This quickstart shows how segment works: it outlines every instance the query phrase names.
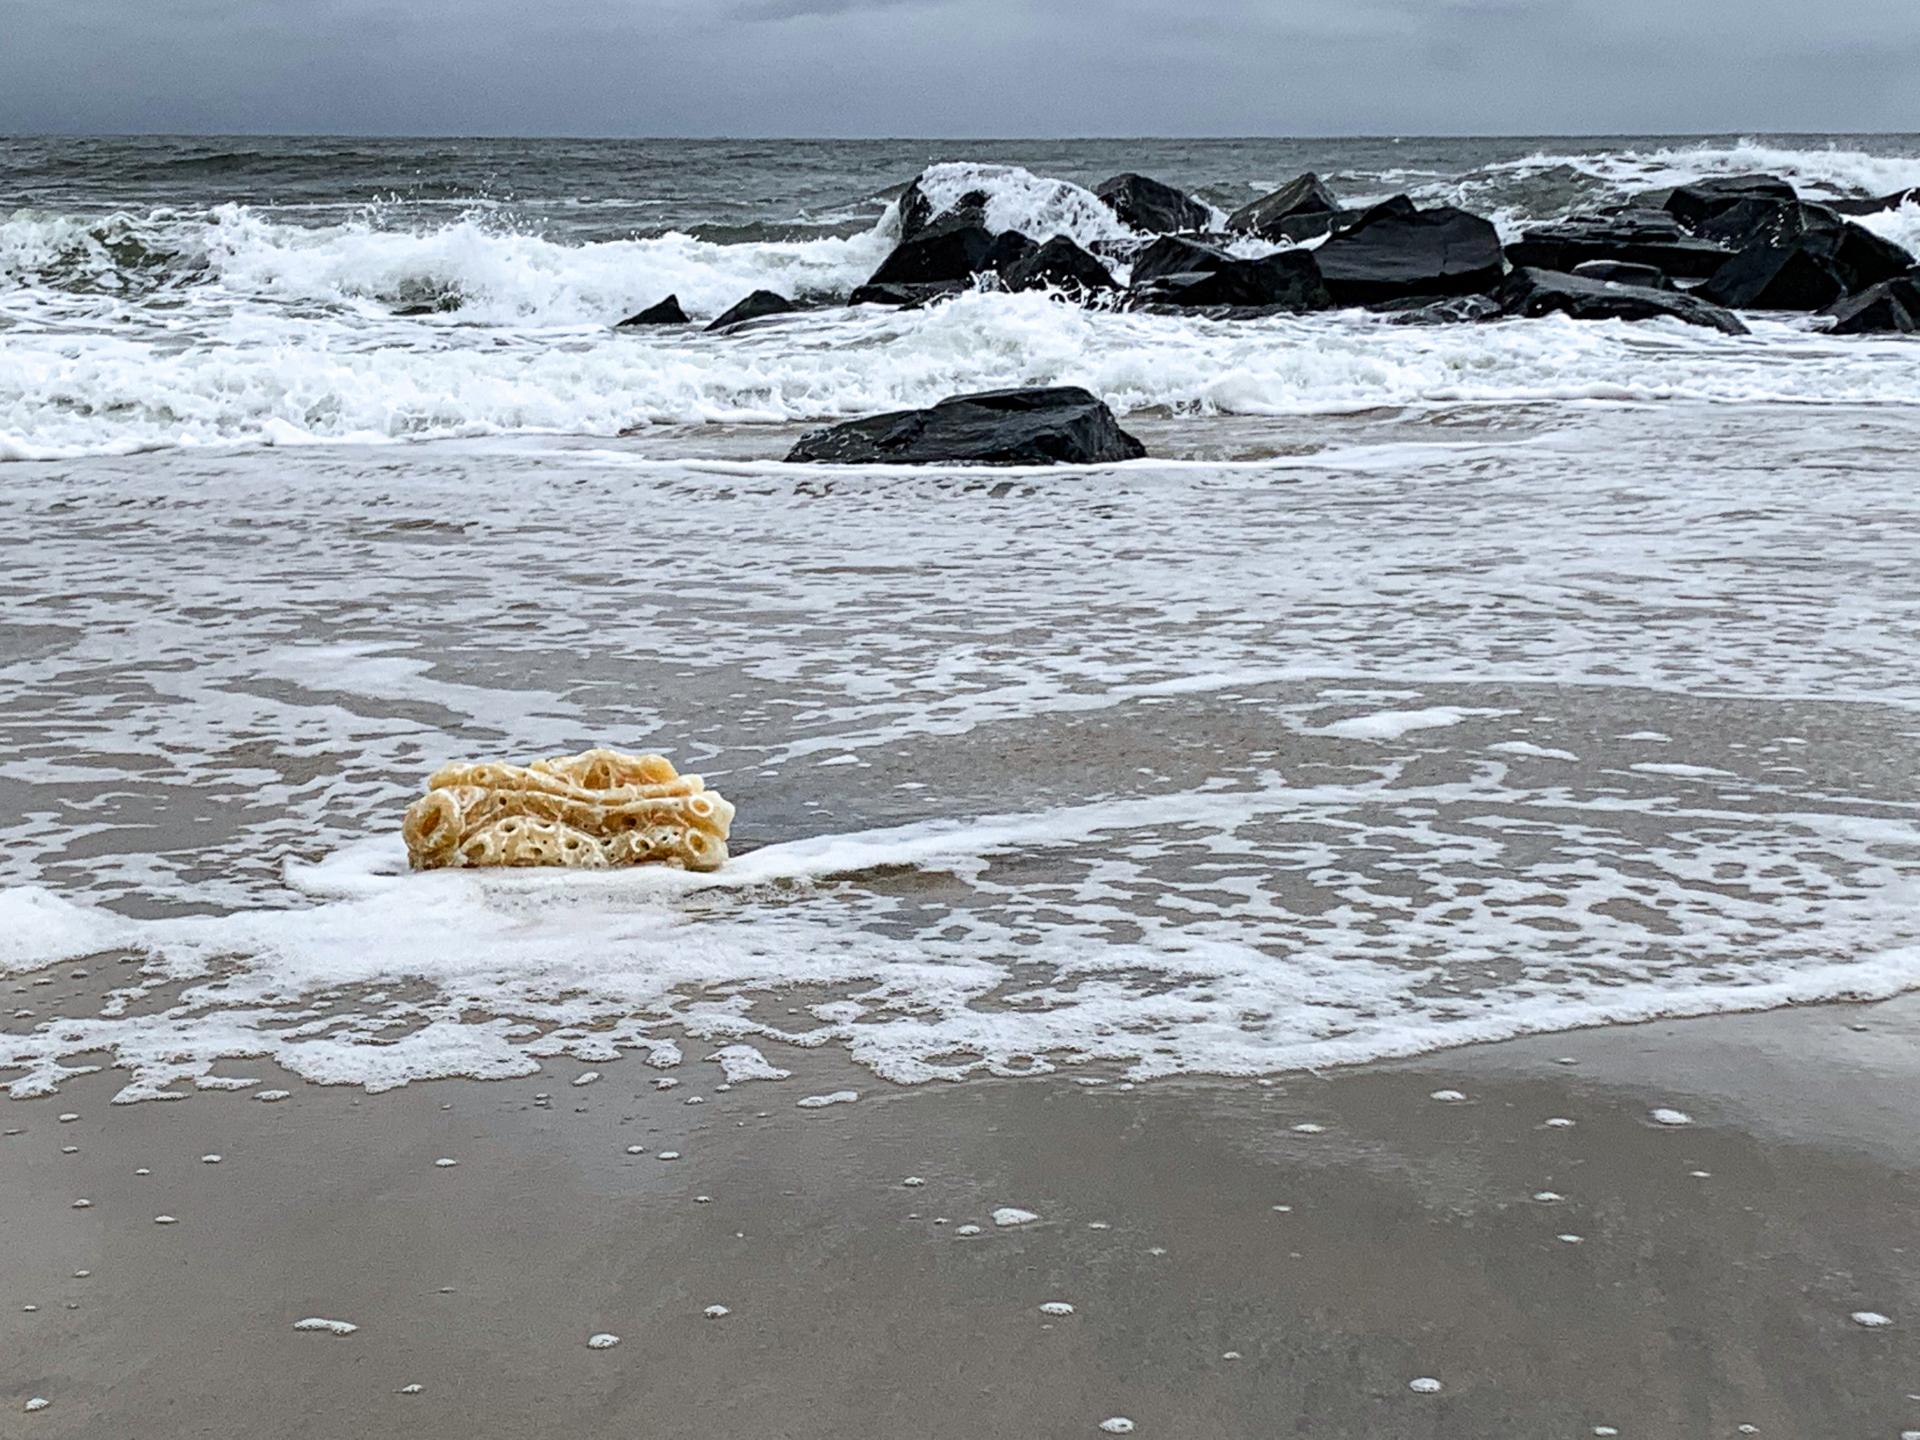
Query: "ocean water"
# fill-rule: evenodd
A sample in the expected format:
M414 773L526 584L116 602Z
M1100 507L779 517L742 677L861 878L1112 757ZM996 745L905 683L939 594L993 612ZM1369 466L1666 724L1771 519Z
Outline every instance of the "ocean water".
M34 1096L81 1067L123 1066L127 1099L270 1082L266 1061L317 1080L383 1087L438 1075L524 1075L554 1054L693 1065L727 1045L839 1047L894 1082L1066 1070L1089 1083L1187 1073L1262 1075L1598 1023L1897 993L1920 986L1919 341L1824 336L1807 316L1754 316L1752 336L1563 320L1410 330L1357 313L1239 323L1085 312L1037 295L973 294L928 312L824 309L735 335L613 332L612 322L673 292L700 318L759 288L842 296L886 254L897 188L929 162L952 187L987 186L996 223L1099 239L1115 224L1081 188L1130 167L1188 186L1224 210L1311 166L1355 202L1403 190L1485 212L1506 230L1700 175L1774 170L1819 197L1920 185L1920 136L1270 142L663 142L11 140L0 149L0 961L0 1085ZM737 803L736 862L716 877L407 876L398 812L445 759L558 753L599 743L663 750ZM809 424L999 384L1083 383L1106 397L1154 457L1128 466L1046 472L785 467L778 458ZM1920 249L1920 207L1865 222Z

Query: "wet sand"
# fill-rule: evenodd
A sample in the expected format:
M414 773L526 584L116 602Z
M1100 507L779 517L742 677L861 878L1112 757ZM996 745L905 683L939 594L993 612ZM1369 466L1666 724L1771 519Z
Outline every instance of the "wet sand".
M795 1078L720 1089L719 1066L688 1063L677 1086L635 1059L588 1069L568 1060L525 1082L433 1082L378 1096L287 1081L284 1102L230 1094L114 1108L112 1073L73 1080L58 1097L0 1107L0 1141L2 1434L53 1437L641 1436L865 1437L1094 1435L1119 1416L1145 1437L1896 1436L1920 1428L1920 1135L1913 1124L1920 1000L1542 1036L1317 1077L1087 1086L1062 1077L895 1089L835 1056L765 1047ZM858 1102L807 1110L797 1100L847 1087ZM295 1330L308 1317L355 1324L350 1336ZM995 1225L1000 1206L1034 1212L1025 1225Z

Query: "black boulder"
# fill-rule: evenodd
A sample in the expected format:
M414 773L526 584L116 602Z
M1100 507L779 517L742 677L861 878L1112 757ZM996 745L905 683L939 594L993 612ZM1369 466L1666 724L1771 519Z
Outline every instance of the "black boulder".
M1670 278L1658 267L1611 260L1586 261L1575 266L1571 274L1590 280L1657 289L1673 290L1674 286Z
M1920 185L1911 189L1893 192L1879 197L1840 199L1823 202L1830 208L1843 215L1856 216L1884 213L1908 204L1920 205Z
M1521 268L1509 275L1496 293L1506 314L1532 318L1558 313L1579 320L1617 319L1631 321L1672 318L1732 335L1749 334L1746 326L1730 312L1686 293L1602 281L1579 276Z
M788 455L789 462L926 464L963 463L1020 465L1109 463L1143 457L1145 447L1121 429L1109 407L1079 386L996 391L950 398L929 409L897 412L841 424L805 435Z
M1799 197L1791 183L1778 177L1758 175L1707 178L1672 190L1665 203L1665 209L1687 228L1694 229L1731 206L1746 201L1792 202Z
M1207 269L1164 274L1132 287L1135 304L1187 308L1235 307L1299 313L1329 308L1333 302L1313 252L1294 249L1255 259L1221 258Z
M1339 201L1315 174L1307 172L1276 191L1237 210L1229 217L1226 228L1232 233L1255 235L1272 241L1309 239L1327 233L1340 213Z
M1830 307L1826 313L1836 317L1831 333L1842 334L1893 333L1905 334L1920 333L1920 278L1898 277L1875 285Z
M1114 176L1100 185L1094 193L1124 223L1136 230L1149 233L1165 233L1203 230L1211 223L1212 211L1180 190L1148 177L1128 172Z
M683 325L689 323L689 319L678 302L677 295L669 295L665 299L646 309L618 322L616 328L630 328L667 325Z
M1187 237L1164 236L1134 256L1129 283L1137 289L1161 278L1177 274L1215 270L1232 263L1232 257L1223 250Z
M1008 290L1055 289L1081 297L1118 288L1107 267L1065 235L1054 237L999 272Z
M948 219L922 229L898 244L869 278L868 285L966 281L974 275L992 270L1004 251L996 252L996 237L982 226L963 219Z
M1577 216L1562 222L1530 229L1505 250L1513 266L1570 272L1585 264L1598 261L1654 266L1673 278L1706 279L1729 259L1734 250L1718 242L1699 239L1682 227L1677 219L1664 211L1630 208L1609 213Z
M1328 290L1336 304L1363 305L1417 295L1438 297L1491 291L1506 271L1498 233L1490 222L1450 206L1417 209L1406 196L1398 196L1367 211L1349 227L1337 230L1314 254Z
M793 312L798 308L785 297L769 290L756 290L709 324L707 331L719 331L765 317Z

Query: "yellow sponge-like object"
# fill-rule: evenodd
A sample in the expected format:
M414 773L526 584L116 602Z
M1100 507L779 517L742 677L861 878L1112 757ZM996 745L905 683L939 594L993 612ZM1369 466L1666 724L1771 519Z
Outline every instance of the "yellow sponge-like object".
M524 766L501 763L454 764L430 776L428 792L408 808L402 826L412 868L562 866L595 869L656 862L702 872L724 864L734 807L693 775L680 776L665 757L595 749Z

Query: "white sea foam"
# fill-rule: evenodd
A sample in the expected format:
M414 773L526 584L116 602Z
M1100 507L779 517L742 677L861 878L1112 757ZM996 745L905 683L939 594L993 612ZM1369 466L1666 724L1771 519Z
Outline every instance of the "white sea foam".
M27 620L9 624L0 748L23 767L5 776L0 898L10 971L51 983L0 1048L5 1084L38 1095L105 1055L128 1070L128 1100L275 1063L311 1080L385 1088L427 1076L522 1076L567 1055L561 1078L632 1055L665 1064L768 1043L828 1047L900 1082L1089 1065L1095 1074L1273 1073L1604 1022L1896 993L1920 983L1915 807L1888 779L1918 709L1909 411L1831 416L1864 438L1844 451L1845 485L1807 485L1836 461L1832 436L1762 410L1561 414L1424 424L1356 420L1343 448L1267 461L975 478L650 462L548 446L440 446L393 470L363 455L164 457L19 471L0 522ZM718 875L409 875L393 829L422 775L452 756L552 753L598 740L665 748L741 803L740 852ZM1445 710L1452 723L1386 744L1322 732L1344 720ZM1737 780L1637 771L1635 734L1671 735L1660 754ZM1583 756L1578 766L1515 758L1520 738ZM98 952L76 994L52 967ZM869 763L819 772L807 759L847 752Z
M977 295L925 312L827 311L724 337L670 329L614 333L613 322L673 292L693 317L708 318L760 287L799 297L844 297L873 271L895 238L896 218L849 237L722 244L678 234L572 244L507 228L485 211L430 228L396 229L371 218L306 228L233 204L206 211L82 218L21 211L0 221L0 280L9 281L7 346L0 348L0 460L129 453L174 446L356 443L523 432L605 435L648 424L809 422L933 402L950 394L1014 384L1083 383L1125 413L1155 407L1249 415L1335 413L1379 406L1684 400L1915 404L1920 384L1899 340L1813 336L1805 321L1760 320L1743 340L1664 322L1635 325L1554 320L1485 326L1397 327L1357 314L1237 325L1167 316L1092 314L1036 296ZM1817 195L1882 193L1920 182L1920 159L1745 145L1525 157L1460 177L1427 177L1423 198L1475 199L1564 168L1611 197L1706 174L1776 169ZM984 188L992 224L1092 243L1135 237L1085 188L1012 167L956 162L931 167L923 183L942 205ZM1920 247L1920 205L1860 220L1911 249ZM457 297L448 313L396 319L396 303ZM165 311L145 306L155 285L166 291ZM1242 239L1242 254L1272 248Z

